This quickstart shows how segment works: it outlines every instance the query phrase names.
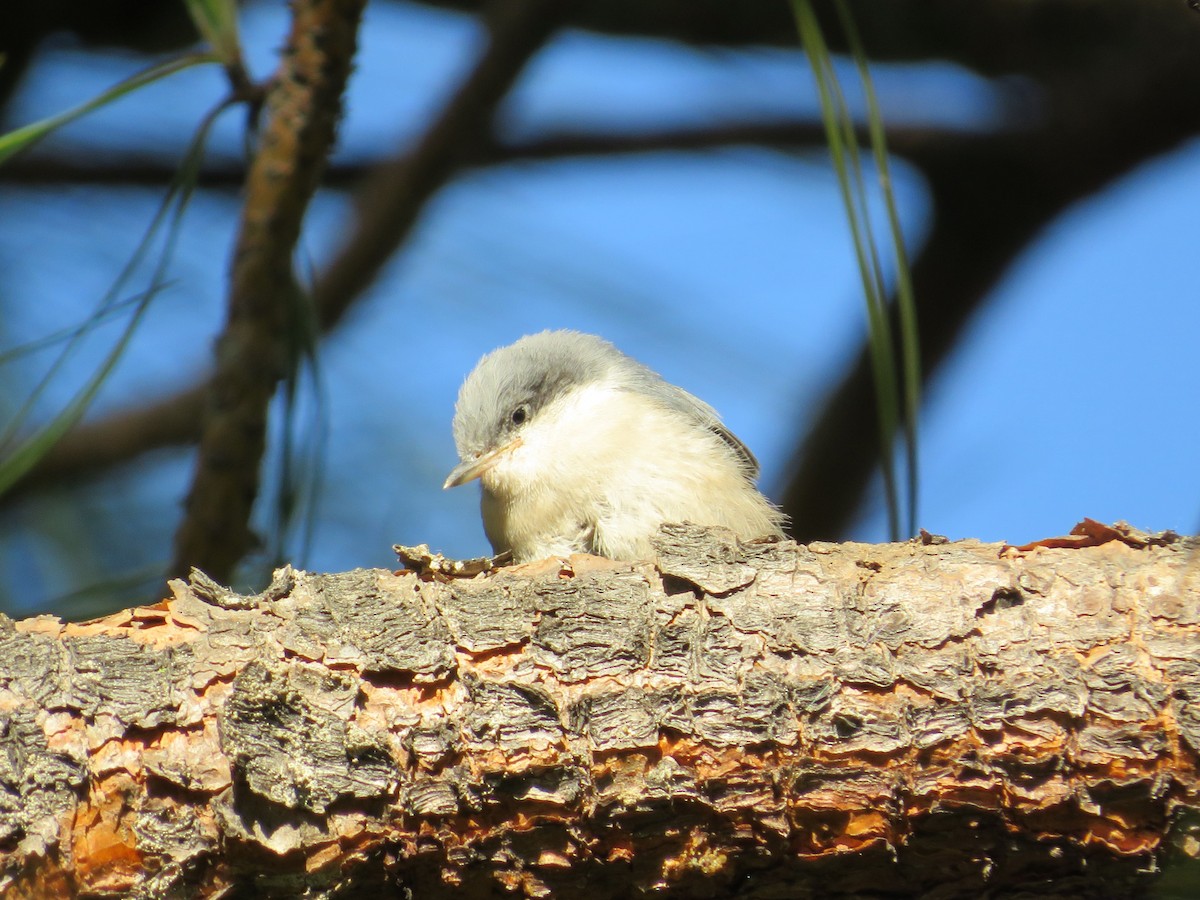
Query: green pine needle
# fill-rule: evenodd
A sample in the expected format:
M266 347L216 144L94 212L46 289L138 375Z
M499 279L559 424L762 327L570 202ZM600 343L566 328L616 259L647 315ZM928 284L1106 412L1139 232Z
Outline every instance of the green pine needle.
M205 117L192 140L185 158L156 214L138 246L88 321L74 329L59 356L0 436L0 450L17 445L0 460L0 495L5 492L40 460L68 430L80 420L124 353L151 302L167 284L166 276L184 215L190 203L211 128L226 104L222 104ZM83 337L111 316L126 285L139 268L165 222L166 234L146 290L136 295L133 310L120 335L96 370L65 407L33 434L18 443L17 439L37 401L76 349Z
M0 136L0 165L16 154L28 149L52 132L89 113L105 106L138 89L188 68L218 61L216 56L210 53L198 54L188 54L165 61L127 78L88 101L69 110L27 125Z
M909 267L892 189L882 118L859 36L843 0L835 2L867 99L868 134L886 206L897 272L897 290L901 329L901 368L903 380L903 404L896 380L895 346L888 311L888 290L867 206L867 194L855 124L842 91L820 26L808 0L791 0L798 32L816 81L830 153L849 227L867 309L869 350L876 393L877 422L881 441L881 469L888 512L889 532L893 541L901 538L901 504L897 482L894 439L900 427L900 409L904 408L906 512L904 519L909 535L916 532L918 479L917 424L920 396L920 373L914 301Z

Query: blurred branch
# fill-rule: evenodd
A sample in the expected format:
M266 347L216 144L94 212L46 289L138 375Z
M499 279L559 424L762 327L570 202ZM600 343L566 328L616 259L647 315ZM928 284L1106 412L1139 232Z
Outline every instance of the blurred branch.
M635 131L551 131L545 135L520 141L501 141L486 133L464 151L463 168L497 166L519 162L714 149L742 145L790 150L824 149L826 135L820 123L810 119L780 120L774 117L763 121L733 119L714 125L673 127ZM19 157L0 169L0 183L23 186L67 184L153 186L167 184L175 172L173 163L139 156L87 157L64 154ZM963 133L961 129L947 129L934 126L892 126L886 128L889 147L901 155ZM371 157L330 164L322 180L323 187L348 188L361 186L364 179L394 160ZM247 174L244 164L208 162L196 182L202 188L240 190ZM863 139L868 136L865 127L858 132Z
M203 410L210 383L207 379L198 384L142 405L111 413L100 419L79 425L65 435L24 478L0 499L0 506L10 503L22 495L46 486L60 485L66 480L83 479L128 462L156 449L195 443L200 439Z
M1017 72L1036 79L1072 66L1090 68L1108 59L1115 75L1121 70L1112 56L1133 43L1167 53L1192 52L1191 36L1200 23L1188 0L1042 0L974 0L968 4L957 0L849 0L850 10L873 61L909 63L934 59L959 63L987 76L1007 76ZM767 0L733 3L725 0L577 0L570 5L564 25L607 34L678 41L709 48L769 46L795 48L796 34L788 3ZM813 0L833 52L847 51L832 0ZM470 12L479 8L485 0L419 0L424 5Z
M583 131L555 131L523 141L499 141L489 134L481 136L471 147L464 148L463 167L497 166L510 163L598 156L711 149L740 145L794 149L824 148L825 134L819 122L808 120L771 120L763 121L731 121L714 125L676 127L629 132ZM18 157L0 169L0 183L20 186L73 184L160 186L169 182L176 168L170 160L117 155L108 158L61 153L56 155ZM373 156L330 164L323 178L323 187L347 188L360 186L364 179L395 160ZM239 190L246 177L246 167L239 162L207 163L196 182L200 188ZM889 127L888 142L903 147L938 141L947 132L937 127Z
M257 492L267 424L268 406L278 383L292 367L299 301L291 263L301 224L334 140L344 87L350 73L364 0L298 0L292 4L292 28L280 68L267 94L267 117L246 183L246 195L232 269L228 319L218 343L216 368L207 397L195 474L185 506L185 516L176 535L173 572L186 572L191 565L205 566L224 580L255 542L248 523Z
M1141 65L1102 63L1103 71L1073 73L1044 93L1044 113L1034 127L1018 132L948 137L944 141L906 148L906 156L926 175L934 213L933 229L912 270L926 384L957 345L970 320L1014 261L1045 228L1073 204L1112 183L1146 160L1170 151L1200 132L1200 109L1192 100L1200 88L1200 75L1193 58L1157 53L1154 45L1147 45ZM862 347L844 379L836 386L791 463L791 476L782 494L782 506L791 518L790 535L800 542L842 538L872 481L878 452L871 419L862 412L875 402L867 347ZM1200 31L1193 30L1193 48L1200 52ZM979 403L1000 402L1000 398L980 397Z
M495 165L519 162L628 154L701 150L746 145L784 149L824 149L825 134L820 122L810 120L772 121L763 122L737 121L701 127L678 127L622 133L560 132L522 142L498 142L481 149L480 162Z
M359 204L356 225L328 267L319 276L313 292L321 327L327 328L336 323L374 279L395 250L404 242L428 199L474 158L476 145L487 145L495 110L529 60L553 33L565 4L560 0L500 0L488 5L489 44L477 65L412 151L380 165L370 174L358 193Z

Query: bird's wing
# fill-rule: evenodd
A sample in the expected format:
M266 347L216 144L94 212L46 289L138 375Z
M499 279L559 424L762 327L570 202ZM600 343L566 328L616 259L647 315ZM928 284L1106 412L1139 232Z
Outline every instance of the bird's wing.
M757 459L741 440L726 427L713 407L686 391L662 379L654 373L647 370L649 376L657 381L656 385L645 384L641 386L670 408L687 416L720 437L734 452L744 473L749 480L755 479L760 471Z

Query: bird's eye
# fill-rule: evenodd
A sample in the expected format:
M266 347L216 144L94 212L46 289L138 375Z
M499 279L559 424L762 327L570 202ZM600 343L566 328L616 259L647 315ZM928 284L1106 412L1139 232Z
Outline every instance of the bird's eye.
M514 425L520 426L526 421L528 414L527 408L523 406L519 406L511 413L511 420Z

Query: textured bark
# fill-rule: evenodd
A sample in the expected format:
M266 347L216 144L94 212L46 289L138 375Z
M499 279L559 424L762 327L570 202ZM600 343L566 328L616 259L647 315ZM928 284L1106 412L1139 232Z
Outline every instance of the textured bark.
M1129 896L1146 888L1169 846L1195 858L1200 844L1171 824L1200 802L1200 540L1138 540L1095 528L1071 546L1008 548L974 542L877 545L738 544L725 533L679 527L662 534L657 564L628 564L580 556L460 579L409 571L362 570L324 576L283 569L263 594L241 598L198 574L163 603L80 625L45 617L0 625L0 891L7 897L119 894L149 896L353 896L407 889L411 896L561 896L584 887L593 897L671 896Z

